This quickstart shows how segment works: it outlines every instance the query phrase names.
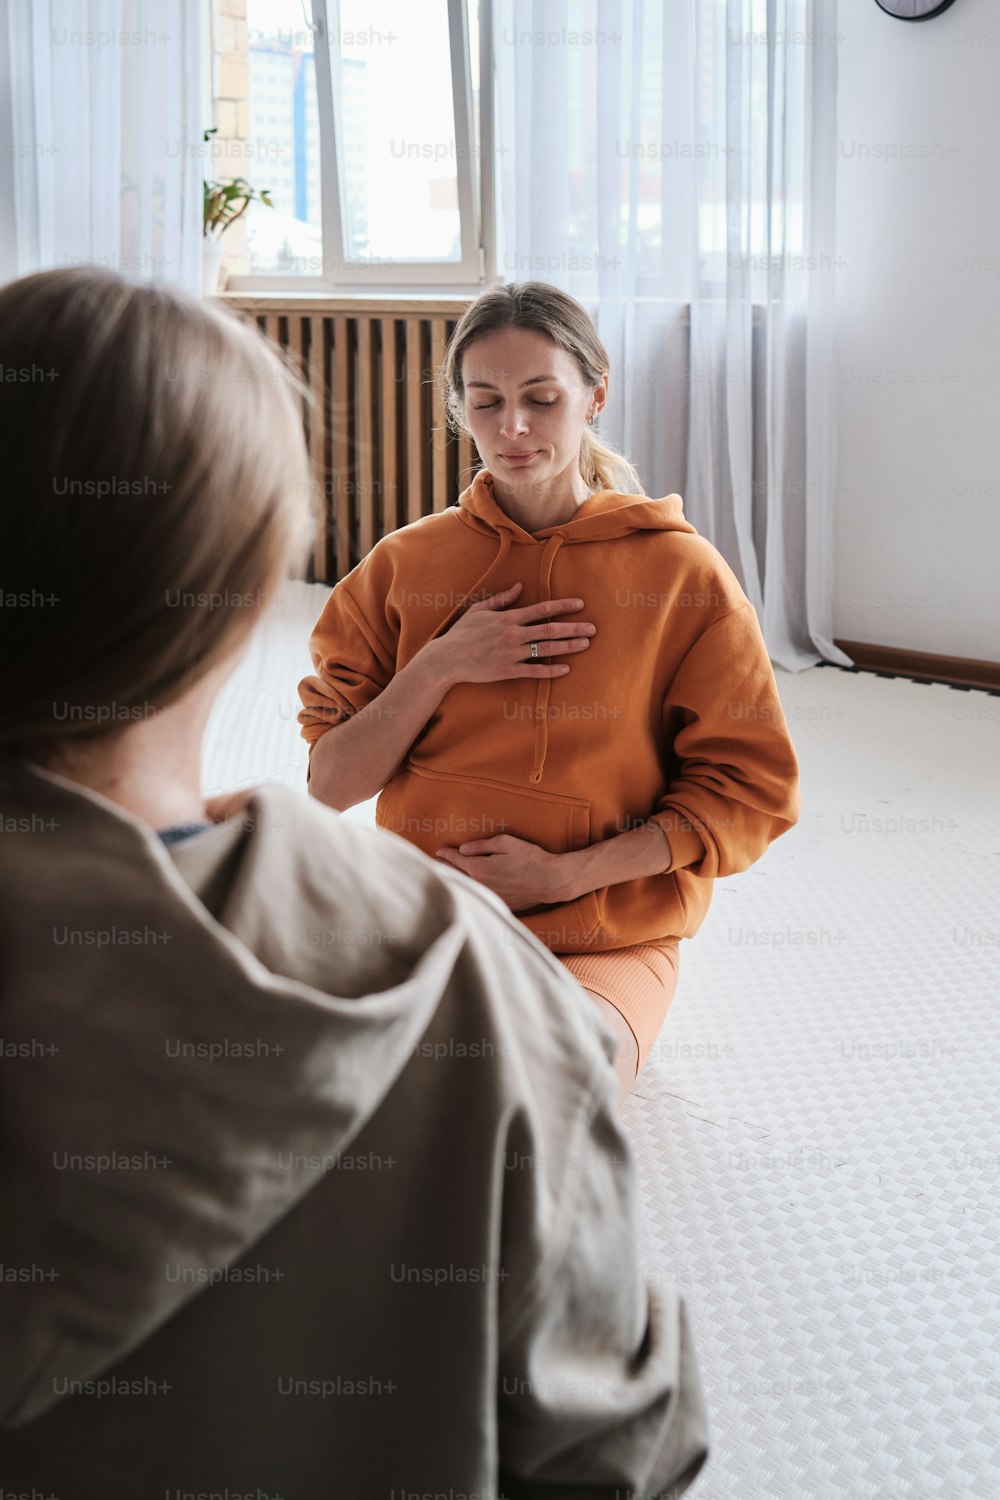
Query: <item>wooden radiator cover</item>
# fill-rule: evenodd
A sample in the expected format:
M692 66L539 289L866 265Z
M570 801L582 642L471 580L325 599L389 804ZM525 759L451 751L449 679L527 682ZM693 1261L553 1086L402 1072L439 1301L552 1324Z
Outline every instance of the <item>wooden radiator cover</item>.
M304 404L303 417L317 501L310 579L333 584L345 576L384 534L455 502L480 464L472 440L449 432L439 382L447 341L470 298L336 298L228 293L217 300L245 321L250 321L285 352L309 388L312 401Z

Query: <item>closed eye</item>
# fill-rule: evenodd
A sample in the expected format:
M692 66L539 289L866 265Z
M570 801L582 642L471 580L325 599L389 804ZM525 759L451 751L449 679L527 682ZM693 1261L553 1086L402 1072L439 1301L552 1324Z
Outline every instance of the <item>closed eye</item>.
M540 407L549 407L554 406L557 402L558 398L554 398L550 400L538 400L533 398L529 398L530 403ZM474 410L484 410L491 409L499 403L495 401L490 403L472 405Z

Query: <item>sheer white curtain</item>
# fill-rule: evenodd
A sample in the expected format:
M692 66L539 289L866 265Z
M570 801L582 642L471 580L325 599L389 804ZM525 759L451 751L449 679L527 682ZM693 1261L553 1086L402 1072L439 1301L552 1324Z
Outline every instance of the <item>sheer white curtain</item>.
M5 11L9 107L6 113L14 213L7 223L3 271L7 276L83 262L105 265L139 281L167 281L198 293L202 284L202 132L205 124L203 13L199 0L7 0Z
M699 81L694 134L700 146L698 211L691 305L691 382L686 510L696 526L725 553L756 609L773 660L792 670L826 659L849 665L850 659L832 643L832 527L836 489L834 317L835 302L836 0L699 0L695 66Z
M579 297L594 314L612 363L612 397L602 431L636 463L649 493L683 492L688 518L724 553L755 606L773 661L793 671L823 659L850 662L832 642L832 511L835 493L834 206L836 155L836 0L494 0L497 109L498 273L507 280L547 279Z

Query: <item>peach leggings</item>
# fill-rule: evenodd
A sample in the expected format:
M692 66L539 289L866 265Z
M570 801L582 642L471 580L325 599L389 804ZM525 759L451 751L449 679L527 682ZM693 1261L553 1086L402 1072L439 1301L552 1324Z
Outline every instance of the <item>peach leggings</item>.
M639 1071L643 1067L660 1030L676 990L679 972L679 938L670 938L605 952L556 955L581 985L605 998L621 1013L635 1037L639 1054Z

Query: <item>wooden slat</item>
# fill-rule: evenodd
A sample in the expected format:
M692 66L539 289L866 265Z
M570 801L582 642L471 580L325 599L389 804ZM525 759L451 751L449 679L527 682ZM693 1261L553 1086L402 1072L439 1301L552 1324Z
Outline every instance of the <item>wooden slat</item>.
M379 445L381 462L383 513L383 526L385 531L396 529L402 522L398 508L397 417L397 374L396 323L394 317L388 316L381 319L381 399Z
M359 523L359 548L361 557L367 556L377 540L375 522L373 406L374 392L374 374L372 345L373 331L373 319L369 316L358 318L358 355L356 392L357 454L355 495L357 499Z
M291 368L298 378L306 381L307 373L304 351L306 334L305 329L307 319L298 313L288 314L287 325L287 359ZM309 418L304 400L302 414L304 426L308 426Z
M334 348L332 360L331 451L330 493L335 517L336 580L343 578L351 569L350 548L351 523L347 485L351 456L350 406L348 349L349 320L345 315L333 318Z
M423 514L424 487L423 478L424 438L422 419L421 357L422 333L420 318L413 316L405 320L405 378L406 400L407 468L406 516L408 521L414 521Z
M310 336L308 378L313 401L310 410L310 446L311 468L314 486L315 523L314 530L314 577L322 582L328 580L330 568L329 545L330 476L326 456L326 441L330 394L327 387L325 368L327 321L320 315L310 319Z
M447 474L447 459L448 437L444 404L438 376L444 361L447 338L446 324L444 318L433 318L430 323L431 335L430 383L431 429L432 482L431 491L433 511L444 510L453 497L448 493Z
M287 349L293 369L300 378L305 379L306 373L304 354L304 327L306 320L300 314L288 314L288 334Z
M280 347L279 326L279 314L276 312L271 312L266 315L263 320L264 330L265 336L271 340L274 344Z

